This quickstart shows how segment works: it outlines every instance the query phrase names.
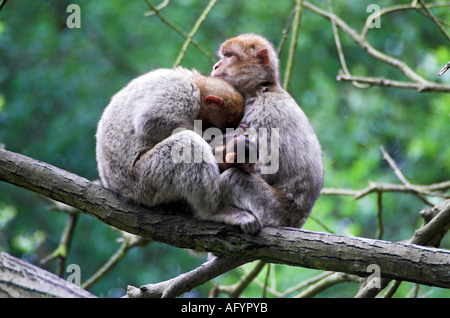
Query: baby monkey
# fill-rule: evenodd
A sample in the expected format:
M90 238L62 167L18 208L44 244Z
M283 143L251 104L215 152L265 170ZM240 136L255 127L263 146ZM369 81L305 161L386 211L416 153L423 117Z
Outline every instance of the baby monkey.
M225 134L218 137L214 137L210 143L214 155L215 155L220 171L222 172L230 168L237 168L248 173L253 173L255 170L255 165L259 157L258 149L256 144L248 138L248 126L244 124L240 124L238 128L234 132Z

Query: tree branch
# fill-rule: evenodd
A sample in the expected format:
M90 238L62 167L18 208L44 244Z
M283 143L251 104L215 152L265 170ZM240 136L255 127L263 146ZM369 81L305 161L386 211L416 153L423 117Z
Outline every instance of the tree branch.
M295 59L295 54L297 47L298 37L300 26L301 21L302 5L303 0L296 0L295 8L295 12L293 20L293 28L291 37L291 41L286 66L283 83L283 88L288 91L292 74L293 67Z
M148 5L154 12L154 14L158 16L162 22L163 22L175 31L180 35L186 39L190 37L178 27L174 24L162 16L159 11L158 7L153 5L149 0L144 0ZM216 60L213 55L212 55L196 41L193 39L191 39L190 42L191 43L213 63L216 63Z
M431 12L426 5L423 0L418 0L423 8L427 14L431 19L440 31L447 39L449 41L450 41L450 37L445 31L442 27L439 22Z
M170 298L178 296L195 288L209 281L214 278L231 270L248 262L248 260L228 257L224 256L219 256L203 264L199 267L193 270L176 277L170 280L154 284L145 285L138 288L131 286L127 286L127 298L139 298L143 297L156 298Z
M314 5L307 1L303 1L303 7L329 20L337 26L341 28L350 38L372 57L380 61L399 69L404 75L413 82L405 82L385 79L383 78L363 77L351 76L342 72L338 75L338 80L344 80L354 82L365 83L373 85L386 86L415 89L421 92L431 91L450 92L450 86L438 84L425 79L412 70L406 63L376 49L367 41L364 31L360 34L356 30L352 28L343 20L333 13L324 10Z
M37 266L31 264L25 261L14 257L4 252L0 251L0 297L35 297L33 298L48 297L75 298L93 298L95 296L74 284L70 283L63 279Z
M193 36L195 35L199 28L201 24L209 13L217 1L218 0L210 0L210 1L198 19L195 23L192 29L187 36L186 40L183 44L178 56L177 57L173 67L179 66L180 63L184 56L188 46L192 41Z
M368 265L373 264L380 266L383 277L399 280L410 281L428 285L450 288L450 251L441 249L423 247L412 244L385 242L385 241L336 235L289 228L264 228L259 235L252 236L241 232L238 227L212 222L200 221L186 215L176 214L165 214L131 204L113 194L112 192L84 178L42 162L4 149L0 149L0 180L8 182L70 205L114 227L134 234L179 247L205 251L236 257L236 263L259 259L268 262L325 270L343 272L360 276L370 275L366 270ZM433 232L447 227L450 222L450 200L449 204L434 218L439 218L439 222L431 221Z
M439 72L438 75L441 76L449 69L450 69L450 60L446 65L445 64Z

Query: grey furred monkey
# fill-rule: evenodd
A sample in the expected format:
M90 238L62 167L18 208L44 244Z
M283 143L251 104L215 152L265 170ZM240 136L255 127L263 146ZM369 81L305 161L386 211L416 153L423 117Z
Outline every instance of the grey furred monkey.
M243 108L243 98L233 87L222 80L213 78L182 68L174 69L157 69L135 79L114 95L102 115L98 125L96 136L96 156L99 174L104 186L116 193L134 202L150 207L161 204L182 200L190 205L196 217L241 226L246 232L254 232L255 217L249 213L238 219L229 213L222 212L221 180L218 167L210 146L198 133L194 132L194 120L199 119L203 121L203 128L217 127L224 131L226 127L236 128L242 116Z
M247 174L235 168L229 169L222 173L222 193L233 203L225 210L234 212L235 217L239 218L239 212L252 212L262 225L276 227L284 226L295 227L303 226L320 192L323 182L322 151L317 137L306 116L294 100L281 86L279 80L279 64L277 55L271 43L263 37L255 34L244 34L226 40L219 49L219 60L213 68L212 76L222 78L231 84L244 95L246 102L244 116L241 122L258 131L266 128L268 139L268 149L278 151L278 163L274 172L270 167L275 160L264 160L264 153L260 152L260 160L256 165L255 174ZM257 141L254 134L249 140Z

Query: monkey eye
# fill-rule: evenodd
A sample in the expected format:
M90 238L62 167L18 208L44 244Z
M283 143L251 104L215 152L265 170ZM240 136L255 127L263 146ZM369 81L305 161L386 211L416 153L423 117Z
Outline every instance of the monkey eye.
M230 57L235 56L235 53L229 51L225 53L224 56L226 57Z

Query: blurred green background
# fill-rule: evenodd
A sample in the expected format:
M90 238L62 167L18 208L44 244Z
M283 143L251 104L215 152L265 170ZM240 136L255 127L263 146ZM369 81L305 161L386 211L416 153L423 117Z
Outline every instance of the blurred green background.
M95 130L100 116L112 95L134 77L155 68L172 67L185 39L155 16L143 16L150 9L145 1L104 0L100 1L17 0L7 2L0 14L0 142L8 149L46 162L92 180L98 178L95 159ZM363 189L369 181L400 183L382 157L379 147L383 145L412 184L428 184L450 180L450 93L419 93L413 90L373 87L364 90L335 79L340 67L330 22L304 8L293 75L289 90L310 119L324 150L325 187ZM68 215L48 210L48 203L38 196L8 184L0 183L0 249L34 263L55 249ZM411 10L384 16L380 28L370 30L368 38L374 47L404 61L422 76L430 80L450 84L450 73L438 78L437 72L450 58L450 45L429 18ZM294 6L294 1L245 0L218 1L194 37L212 56L223 40L241 33L254 32L269 38L277 47ZM199 266L204 260L190 257L186 251L158 243L132 249L121 263L89 291L103 297L122 297L126 285L139 285L165 280ZM374 194L357 201L341 196L320 196L312 214L336 234L374 238L377 230L377 202ZM96 271L118 247L119 233L89 216L80 215L67 264L80 264L83 281ZM410 194L390 193L383 195L384 240L394 241L407 240L422 223L418 213L424 206L423 202ZM398 70L373 59L341 32L341 39L349 69L355 75L406 79ZM174 0L160 13L187 33L209 1L203 0ZM348 1L333 1L334 12L359 32L368 16L367 6L373 2L382 7L393 5L396 1ZM280 291L320 272L314 270L275 265L277 287ZM214 62L190 45L180 65L209 74ZM234 270L184 296L206 296L213 283L233 284L243 272ZM353 297L359 288L356 283L337 285L323 293L320 297ZM75 2L81 7L81 29L71 29L66 26L67 6ZM419 296L450 297L450 290L421 286ZM262 288L253 283L242 295L256 298L262 295ZM432 10L442 20L450 22L450 8L446 7ZM395 296L407 296L414 284L404 282ZM283 77L289 43L289 39L281 54L281 73ZM325 230L310 219L303 228L318 231ZM448 234L440 247L450 248ZM326 10L327 1L312 1ZM55 271L55 262L50 262L44 268ZM264 281L265 271L258 280Z

